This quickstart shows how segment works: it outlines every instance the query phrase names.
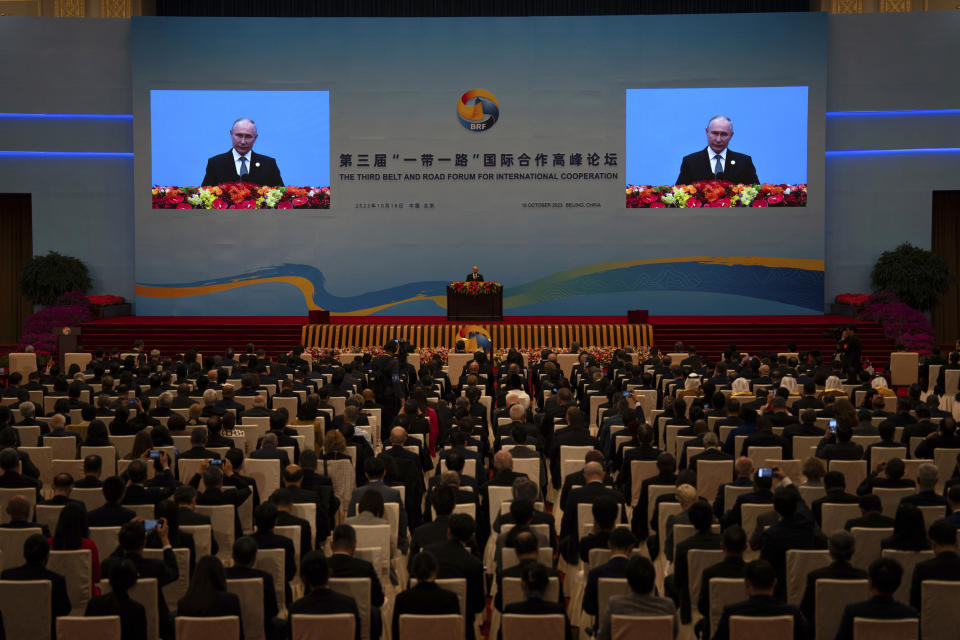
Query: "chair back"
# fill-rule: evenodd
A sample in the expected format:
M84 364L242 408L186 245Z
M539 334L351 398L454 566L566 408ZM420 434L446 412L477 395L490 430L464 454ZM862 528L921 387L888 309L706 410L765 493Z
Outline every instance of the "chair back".
M712 503L715 500L718 489L722 484L730 481L733 476L733 460L698 460L696 469L697 473L697 483L698 495Z
M487 489L489 502L489 512L490 522L493 523L500 512L501 504L512 499L512 487L489 486Z
M815 501L826 496L826 489L821 485L819 486L799 486L798 489L802 498L807 505L811 505Z
M135 435L109 435L109 441L116 447L119 458L124 458L133 451L134 442L136 437Z
M903 619L876 619L855 617L853 627L853 640L918 640L918 632L919 622L917 618Z
M504 614L502 617L501 640L527 640L532 637L557 638L563 638L565 634L565 616L561 614L538 615Z
M14 426L19 438L20 446L25 447L36 447L38 446L41 434L41 427L38 425L27 425L23 426ZM71 441L75 439L69 438Z
M250 578L246 579L227 579L227 591L236 594L240 602L242 626L244 630L244 636L246 640L265 640L265 627L263 603L263 592L264 586L262 578Z
M652 520L657 498L661 495L670 494L674 494L676 490L675 485L658 485L649 485L647 489L648 497L648 503L647 507L648 511L647 518L648 522ZM662 509L665 503L661 503L661 511Z
M290 640L314 640L319 637L328 640L355 640L356 618L353 614L344 614L310 615L299 614L293 615L290 620L291 628Z
M838 471L844 475L846 482L846 487L853 490L860 485L867 476L867 460L830 460L828 470L831 471Z
M194 540L196 558L199 558L212 553L212 525L181 525L178 527L183 531L192 535Z
M540 458L514 458L513 463L513 471L517 473L524 473L531 481L540 486L540 471L542 462Z
M934 640L945 640L957 637L957 631L960 627L960 607L956 606L960 599L960 582L954 581L927 580L921 583L921 617L922 625L921 632L923 638Z
M294 503L292 506L292 513L297 517L304 519L310 527L310 539L314 540L316 536L316 532L314 530L316 523L317 503Z
M913 495L917 492L914 487L894 488L882 488L878 487L873 489L872 493L880 498L883 515L894 518L900 502L905 496Z
M91 596L92 584L92 552L88 549L61 551L51 550L48 557L47 569L63 576L65 580L68 594L71 605L71 615L77 616L82 615Z
M578 503L577 508L578 538L582 538L590 532L593 526L594 520L592 512L593 503Z
M81 614L76 616L62 616L56 619L56 640L121 640L121 620L119 615L86 617Z
M82 459L90 455L100 455L102 462L102 477L107 477L116 473L117 450L114 446L89 446L81 445L80 458Z
M789 549L786 555L787 602L795 606L800 606L806 586L807 575L810 571L827 566L832 562L828 550L811 550Z
M760 640L770 638L777 638L781 640L789 640L794 639L794 618L790 615L782 616L758 617L750 616L730 616L729 621L729 637L739 640Z
M355 464L350 460L343 459L339 460L331 460L326 462L327 472L332 481L335 495L339 498L342 505L349 505L353 491L356 487L356 479ZM323 468L323 462L318 462L318 470Z
M893 528L875 528L853 527L851 533L855 539L855 549L851 564L856 567L866 571L872 561L880 556L881 548L881 541L885 538L893 535Z
M925 530L929 530L930 525L937 520L942 519L947 515L946 510L946 506L940 505L926 505L918 507L923 516Z
M631 594L631 590L626 578L605 578L601 577L598 581L598 596L599 608L598 613L601 620L605 617L607 606L611 597Z
M129 592L131 599L141 604L145 608L147 623L147 640L158 640L159 634L158 582L156 578L145 578L141 577ZM99 587L101 592L105 594L111 591L109 580L100 580Z
M710 608L709 614L710 622L710 638L716 633L724 607L748 599L744 578L711 578L708 584Z
M815 640L833 640L840 623L845 607L849 604L865 601L869 598L869 584L867 580L852 580L818 579L815 585Z
M273 579L277 603L279 608L283 609L290 604L285 601L285 588L286 583L285 570L285 549L260 549L257 554L256 559L254 564L254 568L270 574Z
M687 552L688 576L688 584L691 603L697 603L702 586L702 575L704 570L709 567L722 561L724 557L724 552L720 549L689 549Z
M185 596L189 587L190 575L190 567L189 563L190 557L189 548L172 548L178 567L178 579L162 587L164 598L167 603L175 603ZM162 561L163 559L163 549L145 548L142 557Z
M42 447L49 447L52 451L53 459L58 459L65 460L76 459L77 453L77 442L75 438L64 436L42 436Z
M50 532L54 533L59 517L64 505L48 505L38 504L35 508L35 522L41 526L46 525Z
M369 640L371 636L371 578L336 578L330 577L329 586L332 590L344 595L352 597L356 601L360 617L361 635L361 640Z
M739 486L728 484L724 487L724 508L730 510L736 502L739 496L749 493L753 491L752 485L744 486Z
M502 580L502 606L505 607L509 604L525 601L525 596L522 589L521 578L513 577L504 577ZM547 589L544 596L544 600L551 602L558 602L560 585L559 578L555 576L551 576L548 581Z
M873 447L870 451L870 468L875 469L879 463L888 461L894 458L906 459L907 455L907 447Z
M2 615L5 634L10 640L49 640L51 633L52 595L52 583L47 580L15 581L0 580L0 611Z
M71 498L83 502L88 512L99 507L104 505L106 501L101 488L74 488L71 493Z
M294 550L294 566L297 567L297 573L299 573L300 560L301 556L301 527L297 525L278 525L274 527L274 534L290 539L293 544Z
M40 474L39 479L44 487L51 487L53 476L52 472L53 450L49 447L32 447L22 446L17 448L28 455L31 461L38 469Z
M377 561L373 563L380 574L382 580L389 580L390 552L390 537L391 533L389 524L382 525L353 525L357 538L357 547L370 548L376 548Z
M843 530L846 522L851 519L860 517L861 513L858 503L822 503L821 510L821 528L824 534L828 536L839 531Z
M747 452L747 457L751 459L754 463L755 468L767 466L773 466L767 464L767 460L779 460L783 458L783 449L778 446L749 446Z
M630 616L617 614L611 616L610 624L611 632L611 640L633 640L637 638L643 638L647 640L674 640L674 617L669 615L663 616Z
M907 551L892 549L884 549L880 552L883 558L891 558L897 561L903 569L903 578L898 589L894 595L894 599L901 602L910 602L911 577L913 576L915 566L919 563L933 558L935 554L932 550L924 551Z
M210 517L213 534L217 541L219 548L218 556L225 562L229 561L232 556L232 551L235 535L235 508L231 505L197 505L195 508L196 512Z
M404 614L399 617L399 638L393 640L421 640L428 637L442 638L446 640L464 640L464 616L456 614L438 615L420 615Z
M83 460L75 458L67 459L63 459L57 458L55 453L55 457L51 462L51 473L53 477L60 473L69 473L75 481L84 477L83 468ZM61 439L68 439L66 438L58 438Z
M276 489L280 488L280 461L276 459L261 459L246 458L243 463L243 467L247 474L254 479L258 487L259 495L267 497L271 495Z
M89 537L96 545L99 553L105 558L113 552L118 547L119 543L118 539L121 526L111 526L109 527L89 527Z
M741 517L742 527L748 538L753 535L754 530L756 529L758 517L762 514L773 510L773 504L755 504L745 503L741 505Z
M132 511L136 514L136 517L145 520L154 519L156 511L155 505L151 504L138 504L132 505L124 504L123 507Z
M175 621L175 632L177 640L239 640L240 634L240 618L236 616L198 617L176 616Z
M29 528L0 528L0 569L4 570L15 567L20 566L24 564L23 546L27 538L34 534L41 534L42 530L38 527L31 527Z

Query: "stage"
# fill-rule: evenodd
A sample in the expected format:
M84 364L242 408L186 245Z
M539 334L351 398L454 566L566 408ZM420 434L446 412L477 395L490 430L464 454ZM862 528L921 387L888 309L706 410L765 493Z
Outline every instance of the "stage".
M700 353L712 359L733 343L742 353L785 352L788 342L795 342L799 351L819 350L829 358L836 342L824 333L851 322L849 318L833 315L729 316L650 316L647 324L628 324L625 316L514 316L497 323L448 323L443 316L331 316L330 324L308 324L306 316L130 316L95 321L82 325L80 343L83 348L128 349L136 339L144 339L147 349L158 349L166 356L192 347L203 353L221 353L229 346L240 352L248 342L272 355L287 352L298 344L326 348L379 347L392 338L404 339L419 347L454 347L457 334L466 327L481 326L490 336L495 348L522 347L567 349L575 340L583 346L653 346L672 352L675 341L683 341L686 347L695 346ZM894 345L884 337L881 327L873 323L857 322L866 357L876 366L886 367Z

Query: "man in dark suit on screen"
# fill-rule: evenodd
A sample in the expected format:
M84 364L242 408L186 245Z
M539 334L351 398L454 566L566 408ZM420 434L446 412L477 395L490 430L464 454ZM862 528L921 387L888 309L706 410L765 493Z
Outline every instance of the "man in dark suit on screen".
M471 272L466 276L465 281L474 281L483 282L484 278L482 274L480 274L478 270L478 266L474 265L472 268Z
M740 184L759 184L757 173L750 156L729 150L728 146L734 134L732 121L726 116L716 115L710 121L706 129L708 145L706 149L688 155L683 158L679 175L675 184L683 185L710 180L720 180Z
M258 136L256 124L250 118L238 118L230 129L232 150L209 158L202 186L212 186L220 184L241 181L271 187L285 186L275 159L252 151L253 146Z

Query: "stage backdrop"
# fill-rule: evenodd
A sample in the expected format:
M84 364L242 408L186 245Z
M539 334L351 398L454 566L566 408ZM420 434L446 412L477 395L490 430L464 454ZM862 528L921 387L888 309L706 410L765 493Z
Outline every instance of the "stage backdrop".
M475 263L487 279L503 282L505 315L605 315L641 307L655 314L737 314L822 313L823 306L824 150L827 16L806 14L481 19L366 19L270 20L134 19L132 24L135 179L137 314L142 315L297 315L319 307L341 315L443 315L446 283L463 278ZM729 149L754 156L760 181L806 188L805 206L765 207L768 197L734 208L625 208L624 196L636 154L645 155L642 166L659 168L643 184L673 183L682 157L705 147L707 120L732 109L737 132ZM329 208L230 209L245 194L223 193L209 209L154 208L157 193L193 176L198 187L206 159L229 149L228 128L240 116L255 119L261 134L253 150L275 158L288 186L329 187ZM690 92L704 99L681 110L630 109L631 92L653 89L725 89L742 89L729 104L715 98L728 92ZM159 91L215 91L204 113L175 118L176 101L166 104L167 127L152 127L151 97L177 97ZM749 115L764 113L764 92L754 88L780 88L806 100L780 129ZM255 115L246 91L323 96L330 108L303 109L309 100L291 99L289 112L275 101ZM678 131L674 145L665 138L635 139L645 131ZM765 159L780 146L788 157Z

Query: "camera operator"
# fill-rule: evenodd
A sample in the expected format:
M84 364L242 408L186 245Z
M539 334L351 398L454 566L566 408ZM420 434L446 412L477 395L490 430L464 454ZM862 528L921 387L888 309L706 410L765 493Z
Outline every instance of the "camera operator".
M837 347L837 351L835 359L840 360L843 370L846 371L853 369L858 372L861 370L862 354L862 343L856 333L856 325L851 324L843 328L841 332Z

